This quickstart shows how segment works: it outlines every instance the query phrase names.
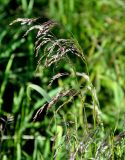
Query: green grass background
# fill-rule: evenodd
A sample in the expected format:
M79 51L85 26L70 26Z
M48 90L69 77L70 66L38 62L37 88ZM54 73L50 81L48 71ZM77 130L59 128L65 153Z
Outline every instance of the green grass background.
M0 159L5 160L15 159L20 160L31 159L35 160L46 159L71 159L73 153L75 153L76 149L80 142L84 142L87 146L85 151L77 151L76 159L86 159L95 158L96 156L98 146L107 140L110 146L109 151L110 156L103 155L103 147L101 148L100 155L101 159L107 159L108 156L113 159L124 159L125 149L124 136L121 138L119 144L116 144L114 140L121 132L124 135L125 110L125 15L125 0L119 0L55 0L0 0L0 117L7 116L9 113L14 116L14 121L11 123L6 125L3 133L2 127L4 125L0 121L1 130L0 155ZM65 78L64 80L60 79L52 87L48 87L48 83L56 69L52 71L51 69L43 69L41 64L36 72L37 61L38 61L34 54L34 46L35 36L34 32L29 34L27 38L22 37L24 32L19 25L9 26L9 23L18 17L22 18L43 17L43 22L49 19L56 20L59 24L59 29L55 30L56 37L70 38L74 37L80 45L87 60L87 66L91 81L95 87L100 105L101 117L104 128L99 130L97 134L92 137L89 134L89 130L86 135L86 131L85 120L83 110L80 105L80 101L76 99L73 103L68 104L61 108L58 114L54 113L57 106L53 106L50 112L39 121L37 122L33 122L33 117L39 107L40 108L45 102L44 97L34 90L30 91L30 99L27 93L27 87L29 83L32 83L38 85L47 92L50 97L54 96L59 91L61 86L66 86L70 83L74 83L73 79ZM90 127L93 126L91 109L86 109L87 123ZM73 59L76 69L84 72L85 66L80 65L79 61ZM62 71L68 70L68 64L60 64L57 69L57 70ZM84 141L88 139L88 144Z

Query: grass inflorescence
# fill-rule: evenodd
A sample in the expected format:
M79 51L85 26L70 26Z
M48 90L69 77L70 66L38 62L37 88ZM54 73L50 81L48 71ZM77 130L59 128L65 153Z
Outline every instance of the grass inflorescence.
M36 160L43 159L68 159L72 160L79 159L124 159L125 152L124 147L125 144L124 139L125 134L124 129L124 76L124 33L124 29L122 29L124 25L124 19L122 15L123 6L121 1L116 2L117 6L121 6L118 12L114 1L109 2L95 1L91 3L87 1L79 2L75 0L67 1L62 0L58 1L49 1L49 14L62 23L60 26L55 20L51 20L39 18L17 18L8 28L9 34L7 30L0 35L0 40L1 44L7 39L8 44L1 48L0 65L5 69L5 73L0 72L1 75L5 75L0 80L1 84L0 95L0 131L1 135L0 148L0 159L32 159ZM25 17L33 17L34 15L27 16L31 13L31 7L37 2L30 0L29 3L22 0L22 7L26 12ZM70 30L77 38L80 43L80 46L74 36L72 39L69 31L63 35L65 29ZM14 115L14 119L10 116L5 112L9 112ZM15 24L20 22L22 30ZM2 62L6 62L6 67L4 67ZM7 116L2 116L3 112Z
M68 39L58 38L53 32L55 26L56 29L57 23L50 20L46 22L37 24L37 20L40 18L27 19L19 18L11 23L11 25L15 23L19 22L23 25L27 25L28 27L27 31L25 32L24 37L28 36L29 33L33 30L37 30L35 44L35 56L39 58L37 67L38 69L42 62L43 70L47 69L51 72L54 68L58 68L58 66L62 63L63 65L68 63L69 67L66 72L59 72L50 78L48 86L51 88L55 81L62 78L63 76L67 76L69 79L73 79L74 84L67 83L67 84L62 86L60 91L56 93L56 95L52 97L37 110L33 118L34 123L40 119L38 118L45 116L45 117L49 115L49 112L53 112L52 120L50 121L51 125L54 121L56 129L55 132L55 137L53 141L53 147L52 145L53 155L53 159L59 159L63 157L73 160L82 158L85 159L89 158L98 159L102 157L107 159L114 158L115 154L115 151L117 147L116 142L120 140L115 140L111 138L111 134L105 138L103 125L102 120L102 114L100 109L97 95L94 87L91 82L89 74L87 70L87 65L86 59L81 49L77 46L78 44L72 39ZM62 118L63 121L64 116L61 112L64 108L70 106L76 107L79 111L79 115L71 111L70 114L72 118L70 122L74 124L72 128L70 123L65 124L65 130L58 121L58 117ZM77 67L75 66L74 59L80 61L86 66L82 72L77 71ZM87 109L91 109L91 124L88 120L88 113ZM77 125L78 121L81 121L79 126ZM50 123L49 126L50 129Z
M63 85L61 91L51 98L51 100L43 105L36 113L33 119L35 122L38 118L39 117L44 115L42 113L44 109L45 110L49 113L49 109L53 106L57 106L58 107L54 112L54 117L56 120L57 113L65 106L69 107L68 106L69 103L77 103L74 101L79 101L80 108L81 112L81 119L84 123L80 125L84 130L84 132L88 133L89 131L89 125L87 121L86 108L90 108L92 111L93 119L92 117L93 121L91 124L91 128L96 129L96 127L102 124L101 119L101 112L99 108L98 98L97 97L95 89L90 80L89 75L87 72L86 60L82 50L77 47L75 40L71 39L60 39L55 36L52 32L53 27L56 27L57 23L53 21L50 20L41 24L40 25L40 21L38 26L37 22L38 18L28 19L19 18L15 20L9 25L13 25L15 23L19 22L22 24L20 25L25 25L29 26L28 30L25 32L24 37L28 35L32 30L37 30L36 36L35 47L35 56L37 57L39 56L38 64L37 68L39 66L41 62L44 67L43 69L48 68L52 70L56 65L56 67L62 63L69 63L70 65L69 64L70 69L68 69L68 73L62 73L60 72L55 75L53 75L50 81L49 86L51 86L54 81L59 78L63 76L68 76L70 79L70 77L74 79L74 84ZM81 72L77 71L77 70L73 61L72 60L72 56L73 54L73 58L78 59L86 66L86 69ZM79 149L79 143L78 146L76 145L73 152L73 157L75 157L76 156ZM74 138L73 142L71 141L71 149L73 144L72 143L76 143ZM83 83L78 82L82 79L84 79ZM90 143L88 138L87 147ZM87 96L91 97L87 101ZM83 142L78 142L83 145L84 145ZM76 120L78 117L77 116L76 114ZM77 107L77 104L76 106L73 107ZM73 135L76 136L78 135Z

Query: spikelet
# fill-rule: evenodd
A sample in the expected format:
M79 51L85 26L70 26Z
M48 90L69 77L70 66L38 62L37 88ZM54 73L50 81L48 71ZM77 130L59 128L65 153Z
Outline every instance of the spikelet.
M34 22L35 22L40 18L29 18L31 19L27 18L17 18L17 19L11 22L10 25L12 25L18 22L21 22L21 25L26 25L24 24L30 25Z

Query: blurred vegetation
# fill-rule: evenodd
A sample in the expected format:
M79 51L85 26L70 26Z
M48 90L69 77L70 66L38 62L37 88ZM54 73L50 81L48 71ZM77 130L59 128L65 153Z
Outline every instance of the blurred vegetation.
M0 137L0 159L5 160L15 159L20 160L26 159L30 160L49 159L88 159L92 158L99 159L124 159L125 155L125 129L124 127L125 117L125 36L124 32L125 20L124 11L125 13L125 1L121 0L93 0L89 1L85 0L19 0L0 0ZM33 122L33 118L38 109L46 102L46 94L52 97L56 95L62 87L71 85L75 86L76 84L73 78L65 77L57 79L50 88L48 85L54 73L71 71L70 65L63 62L52 68L44 69L42 63L37 67L39 57L35 57L34 52L35 32L31 32L26 38L23 37L25 26L20 27L20 25L8 26L13 20L19 18L28 18L41 17L43 22L51 19L57 21L59 25L53 32L59 38L69 38L74 39L78 42L82 49L87 61L87 67L74 57L71 57L76 69L81 72L88 72L91 81L96 91L101 112L101 119L103 126L98 126L94 127L93 120L93 111L89 108L84 108L81 104L79 99L73 99L71 103L65 104L56 114L57 105L53 106L47 114L43 114L36 122ZM87 101L92 101L88 95ZM68 102L65 98L61 102ZM83 80L79 81L82 85ZM37 87L33 86L31 84L37 85ZM58 106L62 105L59 102Z

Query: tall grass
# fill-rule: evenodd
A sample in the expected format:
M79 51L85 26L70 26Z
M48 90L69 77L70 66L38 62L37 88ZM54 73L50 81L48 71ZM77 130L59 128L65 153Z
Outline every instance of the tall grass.
M1 98L0 102L1 106L0 117L0 135L1 140L0 159L79 159L124 159L124 114L125 110L124 105L124 87L125 77L124 70L125 66L124 59L124 2L122 1L100 1L92 0L91 2L87 1L69 0L70 1L62 0L58 2L54 0L49 1L49 9L46 1L39 2L37 1L20 1L16 2L16 8L9 11L7 6L10 2L9 0L4 2L0 9L4 12L0 15L1 21L0 46L1 44L0 65L0 74ZM48 22L48 18L32 19L18 19L22 25L22 29L16 24L8 27L8 22L17 17L28 17L41 16L42 13L38 11L38 6L47 16L53 18ZM21 37L25 30L25 37ZM60 22L57 24L53 19ZM11 118L14 116L13 124ZM11 117L7 112L12 113ZM38 37L35 36L38 32ZM43 28L44 32L41 32Z
M109 137L109 141L105 138L103 126L101 119L102 118L102 114L99 107L99 104L95 89L91 83L87 68L87 63L84 55L81 49L74 39L69 39L57 38L53 32L53 28L58 24L53 21L48 21L40 24L40 19L35 18L31 19L25 18L18 18L9 25L19 22L23 25L28 25L29 27L27 31L25 32L24 37L28 35L32 30L37 30L36 36L35 47L35 56L39 57L37 69L39 68L40 63L42 63L42 70L49 70L56 70L57 67L56 76L51 74L52 78L50 79L49 88L56 81L54 80L61 79L64 75L72 79L72 83L68 82L61 86L59 92L57 92L55 96L51 97L47 93L47 92L39 86L30 83L30 88L34 89L41 94L44 98L46 102L37 110L35 115L33 119L34 123L42 118L47 116L52 117L49 126L49 130L52 123L54 123L54 131L55 137L52 141L52 153L51 157L55 159L59 159L64 158L73 160L83 158L87 159L90 158L99 159L102 157L107 159L114 158L115 153L114 142L112 135L106 135ZM70 114L71 118L65 117L65 113L61 111L64 107L68 107L69 105L75 108L75 112L71 110L69 114ZM74 59L82 62L80 62L84 69L83 72L78 72L75 64ZM58 68L61 64L63 65L69 64L65 72L61 72ZM88 122L88 113L87 109L91 109L92 113L91 122ZM64 127L60 126L62 121L64 121ZM49 111L53 113L53 115L49 116ZM63 120L58 121L58 117ZM76 110L79 110L78 116ZM39 21L39 24L36 22Z

